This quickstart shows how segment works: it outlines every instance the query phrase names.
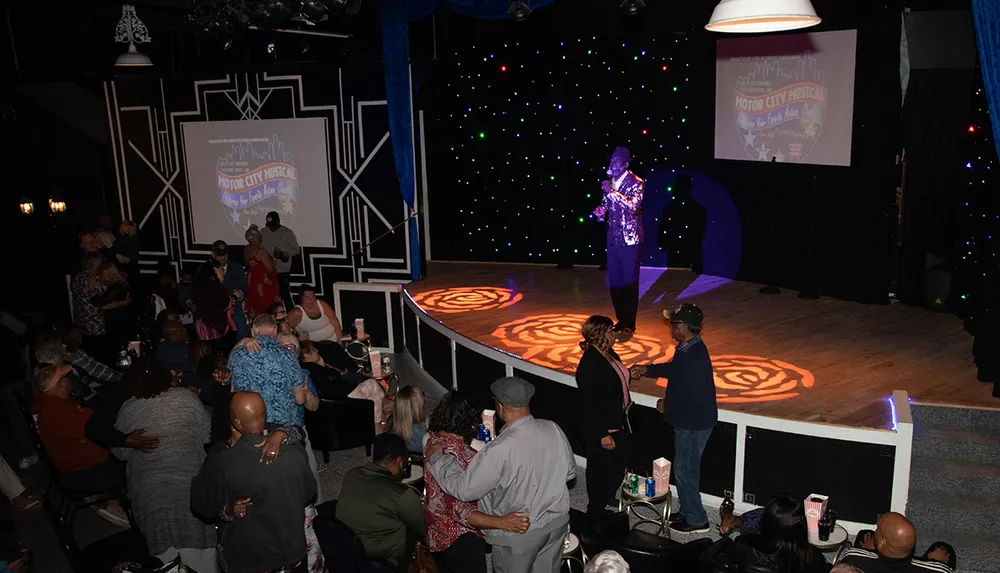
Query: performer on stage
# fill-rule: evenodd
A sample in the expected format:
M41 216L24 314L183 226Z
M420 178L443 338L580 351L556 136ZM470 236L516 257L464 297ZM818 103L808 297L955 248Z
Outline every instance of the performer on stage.
M607 280L617 320L615 327L619 341L629 340L635 331L639 294L639 270L643 232L641 216L641 205L643 197L643 181L627 169L631 160L629 149L617 146L609 159L608 179L602 182L603 198L601 205L594 210L594 215L600 220L607 220Z

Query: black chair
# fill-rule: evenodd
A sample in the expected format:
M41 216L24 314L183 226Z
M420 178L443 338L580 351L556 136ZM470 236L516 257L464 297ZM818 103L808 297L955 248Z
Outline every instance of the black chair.
M739 569L726 560L726 553L733 544L733 540L728 537L723 537L704 551L699 560L699 571L702 573L734 573Z
M705 538L683 543L636 529L630 531L627 513L615 513L588 520L575 516L571 513L571 526L576 525L573 529L579 535L588 555L595 555L601 551L612 550L617 552L628 562L633 573L689 572L698 570L700 556L713 542L709 539Z
M370 557L362 560L357 564L357 569L358 573L397 573L397 569L391 565L387 560L371 557Z
M136 529L130 529L103 538L93 542L83 549L80 560L80 567L75 570L81 573L107 573L120 563L125 562L135 563L144 571L155 571L163 567L159 559L150 555L146 540L142 534Z
M313 520L313 525L318 541L323 552L328 570L332 573L356 573L360 562L365 559L366 555L363 545L358 537L349 527L339 520L318 517Z
M313 449L323 452L324 463L329 462L329 452L365 446L367 455L371 456L371 449L375 436L374 423L375 425L374 406L373 401L347 398L334 400L321 399L318 409L312 412L307 411L305 415L305 425Z

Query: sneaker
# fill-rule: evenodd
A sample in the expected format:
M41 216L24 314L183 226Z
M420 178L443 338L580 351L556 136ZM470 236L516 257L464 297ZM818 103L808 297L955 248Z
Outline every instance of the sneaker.
M698 525L692 525L685 520L675 523L671 523L670 526L671 531L681 534L685 534L706 533L710 531L709 523L706 523Z
M131 526L128 516L120 502L113 500L108 502L102 507L96 509L97 514L104 519L112 523L129 529Z
M39 458L37 454L32 454L32 455L19 459L18 465L19 469L24 470L28 469L33 466L39 462Z
M669 516L668 524L671 525L678 523L685 522L686 520L683 515L679 511L671 513L670 518Z

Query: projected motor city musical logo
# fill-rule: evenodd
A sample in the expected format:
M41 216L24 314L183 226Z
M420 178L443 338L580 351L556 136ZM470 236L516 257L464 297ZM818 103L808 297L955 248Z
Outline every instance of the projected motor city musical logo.
M279 212L283 225L289 226L293 223L296 212L298 189L298 173L293 161L292 153L275 134L270 137L210 140L209 143L230 146L228 152L218 158L216 167L220 205L233 228L242 236L251 223L263 226L266 214L271 211Z
M808 53L769 58L760 57L748 73L738 77L734 92L735 122L745 151L752 160L769 161L773 158L777 161L802 162L820 138L826 115L829 92L823 82L823 72L819 67L818 60Z

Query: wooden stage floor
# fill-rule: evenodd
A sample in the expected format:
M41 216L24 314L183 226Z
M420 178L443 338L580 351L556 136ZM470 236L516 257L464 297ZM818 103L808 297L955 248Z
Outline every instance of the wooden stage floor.
M705 312L704 338L713 358L720 408L767 416L856 427L890 428L892 416L888 398L894 390L906 390L914 402L993 408L1000 408L1000 401L991 396L992 386L976 381L971 339L956 316L901 305L871 306L825 298L815 301L799 300L793 290L770 296L759 294L757 284L696 275L686 270L641 269L641 298L635 339L615 347L627 363L663 361L672 357L674 347L661 311L683 302L696 302ZM603 273L595 268L557 269L551 266L477 263L430 263L426 278L405 285L410 295L429 315L469 338L541 365L572 374L581 354L579 326L591 314L614 316ZM665 380L640 379L632 391L661 396Z

